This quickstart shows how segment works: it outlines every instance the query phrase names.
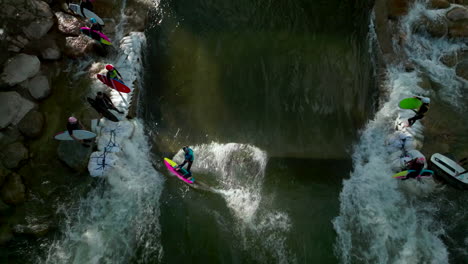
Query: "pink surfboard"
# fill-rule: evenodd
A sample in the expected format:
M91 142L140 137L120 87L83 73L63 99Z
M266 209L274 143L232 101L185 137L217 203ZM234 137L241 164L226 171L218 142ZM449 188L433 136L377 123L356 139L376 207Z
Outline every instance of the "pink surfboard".
M176 171L175 167L177 167L177 163L167 158L164 158L164 163L169 171L173 174L175 175L181 180L189 184L194 184L195 181L192 176L192 181L189 180L183 177L181 173L178 171Z
M95 39L98 41L104 44L108 45L112 45L111 40L104 34L100 32L93 30L92 31L93 32L99 36L100 38L99 40ZM82 33L84 33L86 35L91 37L91 33L91 29L87 27L81 27L80 29Z
M109 81L106 76L101 74L97 74L97 78L102 82L111 88L123 93L127 93L131 92L130 88L124 84L124 83L117 79L112 79Z

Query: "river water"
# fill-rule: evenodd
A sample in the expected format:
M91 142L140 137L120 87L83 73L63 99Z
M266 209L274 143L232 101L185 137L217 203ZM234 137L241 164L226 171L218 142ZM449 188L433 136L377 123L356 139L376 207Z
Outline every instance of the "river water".
M159 23L147 30L148 48L146 52L144 88L141 105L143 117L157 157L180 155L180 146L193 145L196 158L193 169L196 178L210 186L210 191L191 189L172 177L168 178L161 197L161 242L164 252L157 256L162 263L179 263L189 260L193 263L334 263L338 261L333 251L336 235L331 220L338 215L341 180L348 177L351 170L351 150L359 131L372 114L376 89L374 84L367 35L370 12L367 5L349 1L182 1L162 1L152 20Z
M437 107L444 107L459 116L466 102L452 94L463 95L466 84L456 79L452 69L444 68L436 57L446 50L466 49L466 44L453 41L433 40L425 36L412 35L411 26L420 13L435 15L418 3L405 19L407 38L405 51L418 70L428 73L433 82L450 84L444 89L426 91L416 86L420 80L419 71L409 72L399 65L388 68L384 94L379 94L374 79L375 66L373 62L375 33L373 29L372 2L357 1L181 0L162 0L152 11L144 36L137 34L138 43L147 43L143 52L143 72L138 76L139 66L121 70L141 78L140 86L139 118L135 122L135 135L124 145L126 158L117 172L93 184L88 192L73 203L58 206L65 217L58 231L17 252L16 260L21 260L26 251L35 252L23 262L66 263L463 263L467 258L466 194L429 182L423 184L407 181L403 185L391 178L390 155L385 142L394 131L393 122L398 115L396 105L400 99L417 94L430 95ZM165 156L181 162L183 145L190 145L196 154L192 170L201 187L191 188L168 173L161 162ZM419 123L414 126L424 131Z

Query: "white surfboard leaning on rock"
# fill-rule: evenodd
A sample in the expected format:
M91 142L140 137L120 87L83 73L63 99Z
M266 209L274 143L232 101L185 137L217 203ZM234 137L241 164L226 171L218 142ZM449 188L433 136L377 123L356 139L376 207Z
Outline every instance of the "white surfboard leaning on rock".
M83 8L83 13L81 12L80 5L74 4L69 4L68 8L75 13L79 15L88 19L95 18L98 23L103 26L104 25L104 21L98 16L93 12L85 8Z
M82 140L95 138L96 136L96 134L92 132L85 130L73 130L73 134L75 138ZM60 132L55 135L54 134L54 139L59 140L75 140L69 135L68 131L62 131L64 132Z

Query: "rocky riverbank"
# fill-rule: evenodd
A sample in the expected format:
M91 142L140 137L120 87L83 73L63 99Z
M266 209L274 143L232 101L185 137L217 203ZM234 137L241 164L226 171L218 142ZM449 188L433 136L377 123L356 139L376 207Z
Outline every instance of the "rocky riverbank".
M410 58L408 51L411 50L408 33L427 37L433 43L442 40L463 43L468 39L468 0L431 0L427 2L428 10L419 12L410 30L404 28L406 16L415 2L410 0L376 0L375 5L375 18L374 23L378 45L378 61L381 85L385 85L386 78L384 70L397 65L404 65L407 72L416 72L420 78L419 86L430 96L432 95L433 102L426 118L422 121L425 127L423 153L429 156L436 152L444 153L449 152L459 157L468 156L468 145L465 133L468 128L465 117L445 101L437 98L448 98L443 90L450 90L452 84L442 82L434 78L434 74L421 62L415 61ZM462 88L461 94L452 100L460 100L459 104L461 108L468 106L465 92L468 85L468 49L464 48L456 50L446 50L438 59L441 65L446 68L442 70L455 73L453 78Z
M89 128L91 119L96 118L96 113L84 102L89 90L90 81L86 74L92 64L92 57L113 55L116 51L115 47L104 48L96 42L80 33L80 27L87 26L87 21L68 10L64 1L18 0L20 1L0 0L0 47L3 51L0 55L0 63L2 67L0 79L0 155L2 159L0 165L0 246L5 246L17 236L22 237L27 236L38 237L45 236L57 223L57 209L58 201L64 202L70 195L86 191L92 181L87 172L87 167L92 148L85 148L74 142L57 142L51 138L55 133L65 130L66 118L71 115L77 116ZM103 18L106 24L103 31L118 47L118 39L131 31L144 29L148 8L147 3L139 1L117 2L110 0L99 0L94 3L94 12ZM122 5L127 5L124 12L121 12Z

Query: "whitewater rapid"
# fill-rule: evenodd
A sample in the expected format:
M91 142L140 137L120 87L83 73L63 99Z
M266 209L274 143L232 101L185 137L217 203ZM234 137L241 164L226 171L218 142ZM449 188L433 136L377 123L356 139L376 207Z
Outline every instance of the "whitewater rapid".
M404 65L393 65L386 70L387 81L383 86L385 90L381 108L365 128L353 153L354 168L349 179L343 181L343 187L340 197L340 215L334 219L333 224L338 236L334 249L342 263L449 263L448 249L441 237L446 234L445 226L436 218L441 205L427 198L436 196L440 189L431 179L422 183L415 181L399 181L390 177L396 172L392 166L392 148L386 145L387 140L395 133L395 120L403 121L414 114L397 108L398 102L402 99L416 95L432 97L432 103L443 100L456 108L460 108L460 91L466 86L466 82L457 77L454 70L440 62L440 58L449 52L459 51L468 47L461 41L449 40L445 38L435 39L423 34L416 34L413 29L420 16L435 17L442 15L442 11L426 9L425 4L418 1L401 21L406 43L401 47L395 46L395 49L402 49L411 62L415 63L416 71L408 72ZM419 84L423 81L420 73L428 74L432 81L444 85L439 91L422 89ZM411 130L411 134L422 143L424 128L418 120ZM376 37L371 21L370 39L375 41ZM427 153L425 158L429 158L431 153Z
M142 89L142 85L135 85L141 77L143 50L147 41L143 32L132 32L123 38L122 27L126 19L122 12L122 19L117 27L117 37L121 36L116 57L90 60L81 63L77 68L90 66L89 72L79 71L75 74L76 78L84 76L92 80L89 96L94 97L97 91L104 91L108 89L94 77L107 64L113 64L122 75L125 82L132 92L128 94L121 94L112 89L110 96L116 106L125 112L125 115L118 115L120 122L116 123L102 120L100 126L92 125L92 129L98 133L97 143L98 151L92 154L88 168L91 175L102 179L83 197L78 197L78 202L68 209L69 204L59 205L59 211L65 216L61 229L61 236L52 241L45 259L44 263L128 263L135 259L140 262L150 262L162 255L162 247L160 243L159 200L165 179L152 166L152 155L143 123L140 119L126 119L133 96L133 90ZM122 10L127 6L124 0Z
M249 251L256 248L252 257L263 264L273 260L277 263L295 263L295 255L290 252L286 244L287 237L290 233L292 225L289 215L283 211L275 209L268 205L269 201L265 197L263 188L268 157L266 152L252 145L236 143L214 143L192 146L197 159L192 168L195 175L204 175L198 180L209 184L211 191L221 196L225 202L237 224L231 227L235 232L242 243L244 250ZM181 163L183 159L183 152L179 151L174 157L174 161ZM220 227L224 224L220 222Z

